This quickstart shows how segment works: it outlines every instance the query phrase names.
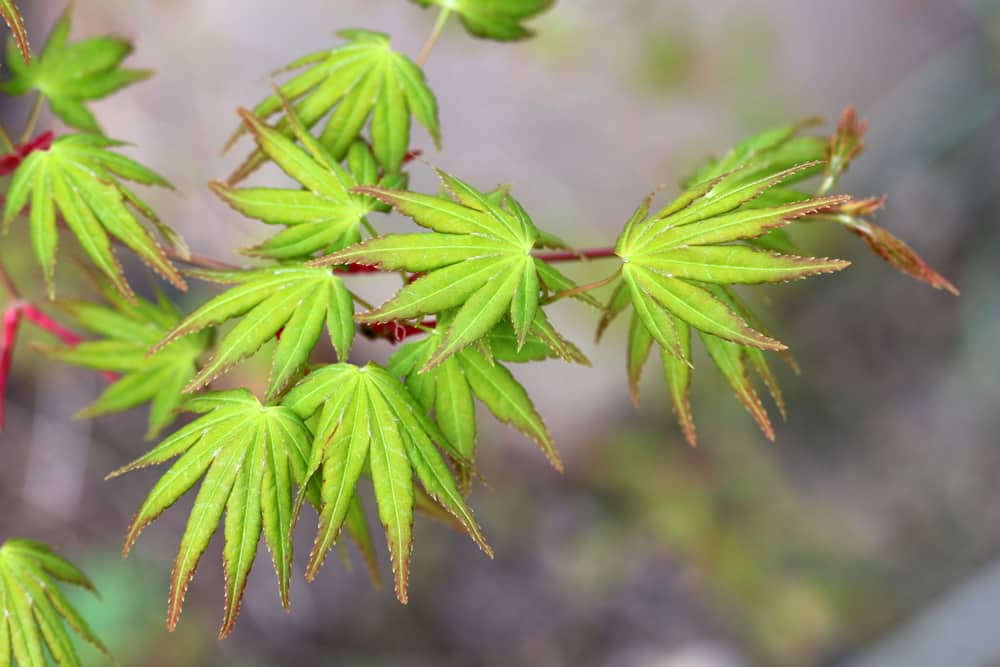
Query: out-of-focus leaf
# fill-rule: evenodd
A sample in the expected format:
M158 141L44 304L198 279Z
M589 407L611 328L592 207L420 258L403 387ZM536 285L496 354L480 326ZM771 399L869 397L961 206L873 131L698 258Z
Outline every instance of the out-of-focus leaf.
M347 30L338 34L348 41L344 46L299 58L281 71L303 70L278 88L277 92L258 104L252 112L263 121L283 110L283 99L294 103L294 110L305 129L313 129L327 113L329 118L318 140L338 162L342 160L371 117L371 132L375 154L386 173L398 173L409 148L411 116L424 125L439 145L440 139L437 103L425 80L422 70L404 55L392 50L387 35L363 30ZM256 170L268 157L257 149L229 178L229 184L234 185ZM294 134L287 113L276 124L276 129L287 137ZM244 126L236 132L225 147L229 147L246 131Z
M8 189L3 220L5 231L16 216L30 203L29 221L35 254L42 267L50 296L54 296L54 276L57 240L57 212L95 265L128 299L133 295L112 247L112 237L137 254L142 261L177 288L186 290L186 283L153 236L137 219L137 213L149 220L170 243L182 247L179 239L140 198L121 182L125 180L144 185L170 187L164 179L135 161L110 150L123 144L97 135L74 134L57 138L48 150L35 150L17 167Z
M534 33L522 24L554 6L555 0L412 0L424 8L436 5L454 11L458 14L464 26L473 36L501 41L514 41L531 37Z
M340 359L346 359L354 338L353 299L341 280L329 269L291 264L253 271L230 273L205 271L196 273L201 278L237 285L211 299L185 318L154 346L154 351L166 349L175 341L241 316L241 321L220 340L214 356L185 388L185 392L195 391L255 352L280 332L280 339L275 349L267 396L273 397L281 393L305 366L325 324L332 343Z
M0 652L0 664L24 667L46 667L51 656L55 663L64 667L80 667L82 663L67 628L71 628L78 636L110 658L109 652L59 588L58 581L86 588L96 594L96 590L83 572L41 543L23 539L8 539L0 548Z
M201 557L225 512L223 561L226 580L226 603L220 638L230 633L239 612L248 575L252 567L262 532L272 555L282 603L287 609L292 553L291 533L294 485L305 486L311 434L303 422L287 407L262 405L248 390L203 393L187 402L186 408L203 415L169 437L143 456L108 477L178 458L168 471L159 479L131 522L122 553L127 555L141 531L194 486L199 479L204 478L191 511L172 572L167 624L171 631L178 622L187 588Z
M79 417L90 417L119 412L147 403L151 405L147 439L153 438L176 418L177 410L183 399L182 390L191 380L198 370L198 359L210 345L211 337L207 331L191 336L152 355L147 355L148 351L181 321L181 313L161 294L155 303L141 298L128 302L107 286L103 285L108 306L81 301L63 301L56 304L81 327L99 336L100 340L86 341L74 346L42 347L44 353L63 362L96 370L120 373L121 377L108 387L95 402L79 413Z
M31 52L28 37L23 18L16 4L11 0L0 0L0 14L10 29L14 38L16 46L25 64L29 64L31 60Z
M55 25L39 57L29 61L26 51L27 42L18 36L17 44L24 56L11 58L13 54L9 48L7 61L12 76L0 86L0 90L11 95L22 95L34 90L45 96L53 113L68 125L86 132L100 133L100 127L85 103L113 94L125 86L144 80L153 74L151 70L136 70L121 68L121 62L132 52L132 46L127 41L111 36L95 37L72 43L68 42L71 25L72 4L70 4ZM12 7L9 0L2 0L3 4Z
M282 402L305 420L315 419L313 448L306 477L321 473L322 482L319 528L307 568L307 579L315 578L328 552L336 542L349 510L357 483L365 469L371 473L380 520L384 528L392 562L397 596L404 604L407 599L415 491L413 477L417 478L426 492L442 507L454 515L482 549L492 555L450 471L436 445L446 446L454 457L459 455L404 386L383 368L371 363L362 368L342 363L318 368L289 391Z

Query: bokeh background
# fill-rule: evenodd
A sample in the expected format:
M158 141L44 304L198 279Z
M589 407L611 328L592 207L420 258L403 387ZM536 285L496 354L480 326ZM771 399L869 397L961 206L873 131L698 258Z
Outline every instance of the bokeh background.
M616 667L1000 666L1000 288L1000 222L994 200L1000 184L1000 4L994 0L563 0L536 24L538 38L515 46L476 41L451 24L428 62L428 77L442 108L444 150L427 158L483 187L510 182L539 225L585 246L610 244L638 199L659 183L674 183L704 157L766 127L818 114L832 120L851 103L872 123L867 151L842 184L851 193L890 195L879 222L907 240L963 291L957 299L899 275L838 229L817 228L798 238L810 249L856 262L845 274L768 290L767 317L791 346L804 372L780 371L792 413L773 446L765 441L705 359L696 374L694 400L702 444L693 450L679 438L659 372L648 372L640 410L627 400L622 324L599 348L592 345L594 314L572 305L557 308L557 322L594 360L593 370L553 362L520 371L561 448L567 472L557 475L528 442L482 415L481 467L491 489L476 489L472 500L498 555L491 563L466 539L427 519L418 519L410 605L401 607L388 589L373 590L358 560L349 572L333 558L313 586L295 579L291 614L279 609L272 572L262 551L235 634L222 644L213 638L222 610L220 542L215 540L190 591L182 623L172 636L164 630L167 578L190 497L146 531L129 560L118 559L122 531L157 475L155 469L105 483L102 476L145 450L143 411L87 423L71 418L101 390L101 378L38 358L25 337L17 351L7 428L0 436L0 535L46 539L93 574L104 599L75 598L124 665L272 666L605 665ZM306 52L330 47L337 28L363 27L390 32L398 48L415 55L434 18L405 0L92 0L77 3L75 37L112 32L136 38L133 66L157 68L158 76L95 107L110 135L137 144L130 152L174 181L181 194L149 193L156 206L197 251L226 259L266 233L210 197L205 182L226 175L241 156L218 154L239 106L250 106L269 91L265 73ZM39 293L24 229L15 229L0 247L28 292ZM36 47L63 4L54 0L22 2ZM3 98L0 112L7 127L20 127L25 102ZM71 294L81 281L71 262L63 262L60 289ZM266 361L235 373L235 381L258 382ZM597 263L570 269L581 281L603 277ZM385 344L359 346L357 358L387 356ZM416 187L434 188L427 169L417 166ZM309 546L308 518L302 523L300 558ZM208 292L183 296L189 307Z

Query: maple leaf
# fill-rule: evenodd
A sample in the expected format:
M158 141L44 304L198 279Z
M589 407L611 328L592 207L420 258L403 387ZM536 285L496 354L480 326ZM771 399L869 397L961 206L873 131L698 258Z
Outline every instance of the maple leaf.
M17 664L21 667L45 667L48 663L47 656L51 656L57 664L67 667L79 667L82 663L66 626L105 655L111 656L107 649L72 605L55 582L60 581L87 589L96 594L96 589L83 572L41 543L23 539L8 539L0 548L0 662L3 666Z
M623 263L622 274L632 302L644 325L660 345L681 357L672 315L703 332L743 345L772 350L785 349L783 344L753 329L737 313L711 293L703 284L747 284L788 281L844 269L849 262L776 253L733 243L754 238L793 220L847 202L849 197L827 197L762 208L744 206L794 173L815 166L809 163L746 181L744 170L758 171L757 165L751 165L692 187L661 211L650 217L648 198L628 222L615 248Z
M31 52L28 37L23 18L16 4L11 0L0 0L0 14L11 31L15 41L16 46L25 64L31 63Z
M796 184L816 176L823 176L816 192L823 194L831 191L852 162L863 152L867 123L858 116L856 109L848 107L843 112L833 133L829 138L800 135L802 130L817 123L810 120L765 131L744 141L719 160L709 160L684 182L686 188L739 170L743 174L741 179L747 183L766 174L789 169L794 166L811 163L810 167L802 169L743 206L760 208L805 201L813 195ZM820 215L808 216L803 220L834 222L863 239L872 252L901 272L936 288L958 294L954 285L934 269L906 243L870 220L871 215L884 206L884 196L844 202ZM797 252L797 247L783 229L775 229L747 242L762 248L779 252Z
M352 296L341 280L330 269L291 264L264 269L232 272L192 271L193 276L220 283L237 285L208 301L185 318L152 348L152 352L167 349L175 341L241 316L241 321L220 340L214 355L184 389L185 393L195 391L257 351L280 332L280 339L275 349L267 394L270 399L279 394L305 366L325 324L331 341L340 359L346 359L354 338L355 328L352 318L354 311Z
M100 286L109 306L74 300L61 301L56 304L81 327L101 337L97 340L56 347L40 346L42 352L64 363L121 374L93 404L78 413L78 417L87 418L124 411L145 403L151 403L147 439L154 438L175 419L177 410L183 400L182 389L192 380L198 369L198 359L212 342L208 331L191 336L152 355L146 353L180 322L182 315L173 303L158 291L155 303L139 297L130 303L102 282Z
M405 386L427 412L433 411L436 422L444 435L463 457L470 461L474 459L477 427L473 397L478 398L499 420L513 426L537 443L556 470L563 469L548 430L524 388L506 367L475 347L464 349L432 369L418 372L439 346L442 332L434 329L426 339L402 346L389 361L387 368L394 376L404 378ZM531 345L518 349L512 345L515 341L503 338L503 328L495 335L491 332L489 339L493 355L498 348L516 354L529 350L533 358L546 358L553 353L540 339L532 338ZM512 327L508 326L510 334L514 334Z
M756 347L738 344L704 332L698 332L704 347L736 396L755 420L763 433L772 442L775 438L774 430L767 412L749 376L750 369L754 370L769 391L782 417L786 417L786 406L775 376L768 364L764 352ZM677 354L665 348L660 348L661 363L669 391L673 410L686 440L694 447L697 442L696 429L690 402L690 386L693 372L692 357L692 327L687 323L671 315L672 325L677 335ZM630 391L634 402L639 404L639 381L655 340L637 311L633 311L628 332L627 361ZM762 328L749 310L731 291L719 286L707 286L715 297L758 327Z
M409 149L411 115L427 129L436 143L440 144L437 101L427 85L422 70L406 56L391 49L388 35L362 30L347 30L337 33L348 41L345 46L301 57L285 68L283 72L307 68L279 87L276 92L257 105L252 112L260 119L267 119L283 110L284 99L293 102L295 111L305 129L313 129L328 112L330 117L318 138L337 162L342 160L369 120L374 153L387 174L398 172ZM263 151L257 150L229 177L228 184L233 185L247 177L267 159ZM287 114L277 122L276 128L287 136L293 135ZM246 126L239 128L227 144L227 150L247 130Z
M555 0L412 0L425 9L435 4L459 14L463 26L474 36L501 41L513 41L520 40L533 36L533 32L521 24L546 11L555 4Z
M132 52L132 47L127 41L109 36L95 37L73 43L67 43L71 27L71 3L54 26L40 55L32 61L15 57L9 50L7 62L13 76L0 86L0 90L11 95L22 95L34 90L45 96L52 112L68 125L87 132L100 133L100 127L85 103L105 97L128 85L144 80L152 75L152 70L136 70L120 68L120 64Z
M437 171L453 199L367 186L358 187L353 191L379 198L433 233L393 234L377 237L317 260L314 265L356 264L377 266L385 270L404 270L422 274L382 306L355 316L360 323L380 323L423 316L457 308L438 347L424 365L425 369L433 367L488 333L504 317L508 315L518 337L518 344L523 345L539 312L541 281L561 274L531 255L539 233L519 203L508 197L508 208L503 208L484 194L445 172Z
M239 612L247 577L253 565L261 532L271 553L283 606L287 608L292 552L291 542L293 487L305 484L311 434L297 415L287 407L262 405L248 390L206 392L188 400L184 408L204 415L182 428L140 458L109 475L109 479L137 469L179 458L157 482L130 523L122 553L127 556L142 530L192 488L200 478L204 478L192 508L172 572L167 621L168 628L172 630L179 620L186 591L201 558L225 511L223 562L225 573L226 604L220 638L229 634Z
M30 153L17 168L8 188L3 219L5 233L15 217L30 203L29 219L33 249L43 271L50 296L54 296L54 274L57 243L57 211L96 267L129 299L133 293L113 252L111 236L115 238L138 255L148 265L177 288L186 290L186 283L168 259L164 250L151 234L136 218L137 213L148 219L169 243L182 247L179 237L157 217L150 207L121 182L125 180L144 185L170 187L169 183L146 167L110 149L124 144L96 135L74 134L56 138L47 150L36 150Z
M277 130L267 126L249 111L241 110L241 116L252 134L261 152L302 185L303 189L255 188L234 188L217 181L210 184L215 193L233 208L243 214L269 224L284 225L286 229L258 246L245 250L245 254L282 260L304 258L321 251L328 252L342 248L360 240L360 227L368 213L385 210L384 205L372 198L349 192L360 183L374 185L378 180L378 168L370 150L363 142L354 142L348 154L349 172L304 129L294 111L289 109L286 117L303 148ZM382 179L388 183L406 183L399 174Z
M303 419L315 419L314 438L307 476L322 474L319 526L307 569L307 579L314 579L329 550L337 540L358 481L365 470L370 472L380 519L383 525L392 561L396 594L401 602L407 602L414 502L414 474L430 497L454 516L482 549L493 556L444 459L435 444L445 447L453 457L461 457L402 384L382 367L372 363L362 367L341 363L316 369L288 392L283 402Z

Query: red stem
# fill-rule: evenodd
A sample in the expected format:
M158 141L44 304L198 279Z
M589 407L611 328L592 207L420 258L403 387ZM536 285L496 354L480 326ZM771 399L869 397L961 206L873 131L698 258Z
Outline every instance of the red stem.
M544 261L553 262L578 261L584 259L597 259L610 258L616 256L614 247L601 247L571 251L565 251L545 252L534 254L535 257Z
M56 336L62 342L68 346L75 346L82 342L83 338L74 332L64 327L47 316L42 311L32 304L26 302L21 304L20 309L25 318L40 328Z
M20 302L14 302L9 305L3 316L2 333L0 337L0 429L3 428L5 416L4 411L4 398L6 394L7 382L12 362L13 349L20 323L21 313Z

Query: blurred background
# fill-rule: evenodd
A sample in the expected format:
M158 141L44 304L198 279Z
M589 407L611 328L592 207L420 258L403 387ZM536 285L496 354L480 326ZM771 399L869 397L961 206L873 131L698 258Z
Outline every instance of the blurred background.
M443 112L444 150L438 155L424 133L414 139L431 161L484 188L509 182L538 224L582 246L610 244L639 199L660 183L675 183L703 158L767 127L819 114L834 122L842 107L854 103L871 124L868 149L843 182L845 192L890 195L878 222L905 239L963 291L958 299L897 274L840 229L818 228L798 237L807 249L855 261L843 275L768 290L767 317L801 363L802 375L779 369L792 416L769 445L705 358L696 372L693 401L701 437L698 450L684 444L671 414L662 375L650 364L640 410L627 399L622 322L598 349L592 344L595 315L575 305L556 307L556 323L593 358L593 370L553 362L517 370L550 426L567 466L563 476L550 469L531 443L481 414L480 466L491 488L476 488L472 501L498 555L491 563L465 537L418 517L410 604L399 606L390 590L373 590L357 558L350 572L332 558L313 586L295 578L291 614L281 611L266 552L260 554L234 636L220 644L213 637L222 612L221 540L215 539L189 592L185 613L175 634L164 631L168 573L192 498L181 502L145 533L127 562L118 558L124 529L160 471L148 470L104 483L103 475L146 450L144 410L86 423L71 418L103 388L101 377L38 358L28 329L16 352L6 430L0 436L0 537L21 536L48 541L91 572L104 598L74 597L124 665L237 666L607 665L613 667L1000 666L1000 351L1000 220L991 201L1000 183L1000 3L993 0L616 0L564 0L536 23L538 38L515 46L477 41L450 24L426 67ZM247 146L221 157L218 149L236 124L235 108L254 104L270 90L264 74L305 53L333 46L337 28L362 27L390 32L398 49L416 55L435 16L403 0L90 0L76 6L75 38L113 32L137 40L130 66L157 68L158 76L94 107L109 134L138 145L129 152L176 183L181 194L150 192L148 197L197 252L225 259L266 234L263 226L240 218L208 193L206 181L228 175ZM26 225L19 225L0 247L28 293L38 268L28 260ZM36 49L64 3L54 0L21 2ZM28 108L24 100L2 99L4 124L18 128ZM71 262L62 263L60 291L70 295L81 281ZM585 282L607 274L597 263L566 269ZM264 360L233 373L233 381L258 382ZM356 347L357 359L387 356L385 343ZM413 186L434 189L428 169L417 165ZM298 570L311 538L307 518L300 531ZM184 295L188 308L210 292Z

